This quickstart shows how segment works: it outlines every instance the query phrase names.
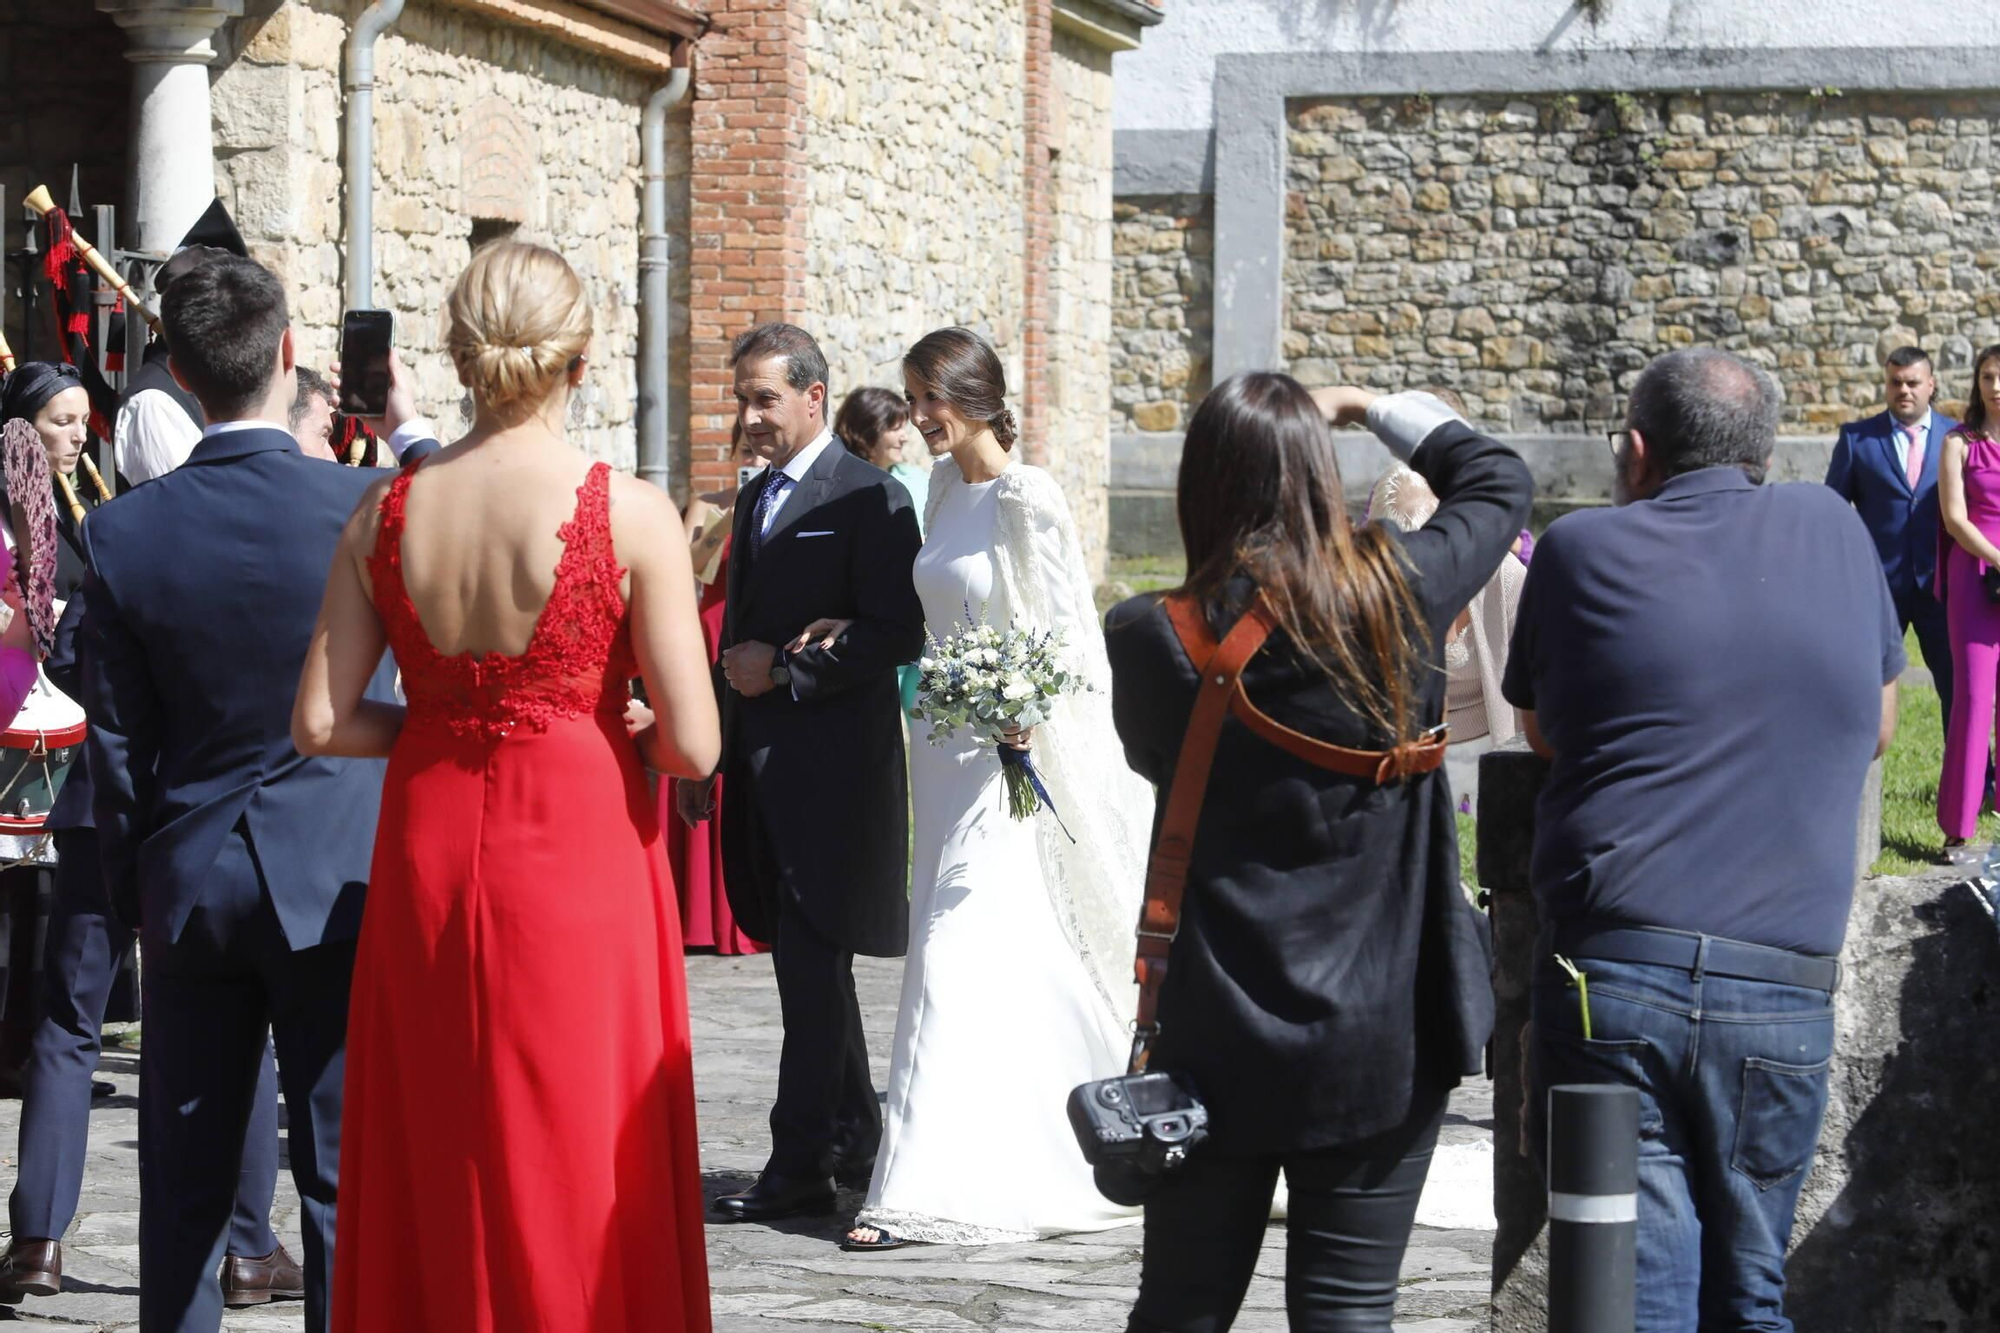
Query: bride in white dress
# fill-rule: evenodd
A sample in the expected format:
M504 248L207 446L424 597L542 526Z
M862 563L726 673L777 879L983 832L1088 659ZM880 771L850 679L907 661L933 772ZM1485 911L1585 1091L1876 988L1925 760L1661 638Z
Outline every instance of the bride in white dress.
M903 363L913 419L933 456L925 544L913 569L931 633L941 639L982 613L990 625L1059 630L1089 691L1060 700L1050 723L1024 737L1073 844L1048 809L1023 822L1008 816L996 748L989 741L962 735L932 747L918 725L910 754L914 839L909 946L887 1095L888 1116L867 1200L842 1248L887 1250L912 1241L981 1245L1118 1226L1138 1218L1100 1197L1066 1120L1066 1098L1076 1084L1122 1072L1129 1057L1133 946L1153 805L1152 791L1125 767L1110 718L1109 673L1089 580L1062 489L1046 471L1013 460L1014 425L998 357L967 329L945 329L920 340Z

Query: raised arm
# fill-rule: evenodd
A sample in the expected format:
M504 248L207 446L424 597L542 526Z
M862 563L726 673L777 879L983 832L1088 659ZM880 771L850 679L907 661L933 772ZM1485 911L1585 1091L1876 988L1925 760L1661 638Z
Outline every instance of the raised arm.
M622 476L614 480L612 514L613 541L620 561L629 571L633 647L656 721L636 736L644 760L652 769L680 778L706 778L714 769L720 756L721 736L715 689L700 627L687 540L681 519L666 494L650 484Z
M371 487L345 528L329 576L319 616L305 660L292 719L292 741L302 755L362 758L387 757L401 731L405 711L401 706L363 697L387 647L385 630L370 597L365 570L366 553L372 550L380 500L389 483L387 479Z

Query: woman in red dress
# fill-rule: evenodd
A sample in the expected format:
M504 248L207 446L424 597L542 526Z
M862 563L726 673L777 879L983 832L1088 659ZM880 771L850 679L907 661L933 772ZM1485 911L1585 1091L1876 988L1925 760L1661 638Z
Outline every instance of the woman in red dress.
M584 374L591 318L580 280L556 253L504 241L480 250L452 292L448 347L477 408L471 434L374 488L349 525L306 665L293 731L308 753L389 757L376 850L352 986L333 1305L335 1329L587 1333L710 1328L688 1023L677 910L644 764L669 774L707 774L718 756L719 727L678 516L661 491L589 461L561 438L569 396ZM362 697L386 645L401 667L408 709ZM658 720L632 704L629 681L642 676Z

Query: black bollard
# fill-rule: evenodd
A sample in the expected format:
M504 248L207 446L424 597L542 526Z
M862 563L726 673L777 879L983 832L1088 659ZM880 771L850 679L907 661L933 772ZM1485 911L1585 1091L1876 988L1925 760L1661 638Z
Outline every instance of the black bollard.
M1637 1159L1640 1107L1637 1089L1612 1083L1553 1086L1549 1092L1548 1149L1549 1333L1631 1333L1635 1326L1635 1278L1637 1214Z

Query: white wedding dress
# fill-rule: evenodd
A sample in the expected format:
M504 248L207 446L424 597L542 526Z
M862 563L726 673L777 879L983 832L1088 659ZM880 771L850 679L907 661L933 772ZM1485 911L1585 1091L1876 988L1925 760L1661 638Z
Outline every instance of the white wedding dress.
M1074 845L1046 809L1027 822L1009 817L995 748L965 735L933 747L922 723L912 723L913 859L909 946L887 1095L888 1115L867 1202L856 1221L910 1240L959 1244L995 1243L1123 1225L1138 1217L1099 1196L1067 1122L1065 1104L1073 1086L1123 1071L1129 1057L1133 943L1152 808L1152 790L1126 768L1111 722L1108 671L1088 579L1061 490L1045 471L1015 463L997 481L968 485L948 457L932 471L926 541L913 570L931 634L941 639L981 613L995 627L1059 628L1090 691L1065 698L1035 738L1032 753Z

